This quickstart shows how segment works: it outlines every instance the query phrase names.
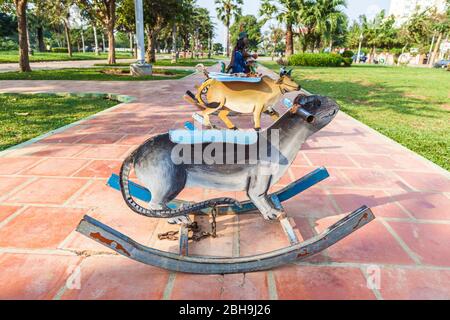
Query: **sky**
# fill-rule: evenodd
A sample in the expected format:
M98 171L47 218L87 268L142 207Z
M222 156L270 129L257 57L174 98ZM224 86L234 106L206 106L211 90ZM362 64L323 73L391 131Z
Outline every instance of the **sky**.
M391 0L347 0L347 8L345 11L352 21L353 20L357 19L360 15L365 14L369 17L373 17L378 12L384 8L388 12ZM209 9L211 16L216 23L216 33L215 42L225 43L225 28L222 23L217 20L214 0L197 0L197 4L202 7ZM244 15L249 14L258 15L260 4L260 0L244 0L243 13Z

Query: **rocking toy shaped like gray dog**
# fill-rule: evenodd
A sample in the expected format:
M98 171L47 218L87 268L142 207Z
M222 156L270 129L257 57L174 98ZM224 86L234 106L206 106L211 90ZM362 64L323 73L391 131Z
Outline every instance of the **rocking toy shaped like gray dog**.
M226 131L206 132L185 130L184 140L171 133L162 134L147 141L125 160L119 176L113 176L109 182L110 186L121 191L126 204L136 213L147 217L168 219L171 224L180 224L180 255L164 252L141 245L91 217L85 217L78 227L78 231L123 255L141 262L175 271L195 273L236 273L268 269L309 257L325 249L370 222L374 217L370 209L364 206L329 228L323 233L303 243L298 240L281 204L330 176L324 167L319 169L274 194L267 193L282 177L292 164L303 144L309 137L329 124L339 112L339 106L327 97L299 95L290 110L269 128L263 131L247 133L243 142L236 140L236 133L229 138ZM264 219L271 221L279 221L291 244L288 248L252 257L223 258L189 257L188 252L190 215L213 215L213 222L216 214L244 214L258 210ZM240 203L234 199L220 198L194 204L175 200L184 188L194 187L230 191L246 191L249 201ZM128 180L133 168L143 187ZM148 202L148 208L139 204L134 198Z

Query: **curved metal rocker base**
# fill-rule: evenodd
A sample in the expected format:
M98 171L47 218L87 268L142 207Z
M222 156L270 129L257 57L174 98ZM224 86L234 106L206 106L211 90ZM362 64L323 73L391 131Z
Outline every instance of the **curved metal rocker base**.
M78 226L77 231L122 255L139 262L177 272L201 274L220 274L243 273L267 270L305 259L322 251L364 226L375 218L370 209L366 207L362 207L338 222L319 235L303 243L292 243L296 240L290 237L292 245L286 248L255 256L234 258L212 258L187 256L187 251L180 250L180 255L161 251L147 247L138 243L117 231L88 216L83 219Z

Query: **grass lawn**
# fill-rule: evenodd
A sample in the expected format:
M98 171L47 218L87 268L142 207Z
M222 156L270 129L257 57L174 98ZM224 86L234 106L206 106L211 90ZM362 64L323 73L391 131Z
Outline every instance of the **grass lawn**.
M72 68L53 70L36 70L29 73L12 72L0 73L0 80L65 80L94 81L138 81L161 80L168 80L179 79L192 74L192 71L186 70L164 69L154 69L154 75L136 78L129 75L129 68L105 68L100 67L96 68ZM122 72L125 74L118 74Z
M438 69L404 68L360 65L349 68L313 68L303 67L295 68L293 74L296 80L307 90L314 93L330 96L338 101L344 112L375 129L413 151L423 156L444 168L450 171L450 72ZM279 66L271 62L263 62L266 66L278 72Z
M107 99L95 97L64 97L45 94L0 94L0 136L0 151L53 130L64 126L94 114L118 104L119 102Z
M199 64L203 64L206 66L212 66L218 63L218 61L210 60L204 60L198 59L200 60L192 59L179 59L177 63L176 64L172 64L170 59L163 59L159 60L156 60L158 61L152 65L155 66L161 66L168 67L166 66L175 67L179 66L182 67L194 67ZM130 63L119 63L112 65L110 65L102 63L97 63L99 64L95 64L95 66L108 67L115 66L122 67L126 67L130 66Z
M51 61L65 61L88 60L104 60L108 57L107 53L103 53L98 56L91 52L87 53L81 53L75 52L71 58L65 53L58 53L46 52L42 53L40 52L36 52L32 55L30 55L30 61L34 62ZM18 63L18 51L0 51L0 63ZM124 53L116 52L116 59L128 59L132 58L130 54Z

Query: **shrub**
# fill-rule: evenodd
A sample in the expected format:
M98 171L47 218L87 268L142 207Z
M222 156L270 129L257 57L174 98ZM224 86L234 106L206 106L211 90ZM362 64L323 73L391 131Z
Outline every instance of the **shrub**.
M354 58L352 57L356 54L354 52L350 50L347 50L343 52L342 55L345 58Z
M303 66L326 67L334 67L351 66L352 62L352 58L345 58L340 55L336 54L320 53L303 53L301 54L296 54L289 57L289 65L294 66Z
M55 47L51 49L51 52L56 53L68 53L68 49L67 48L59 47Z
M14 41L10 39L1 39L0 37L0 51L7 51L18 50L18 44Z

